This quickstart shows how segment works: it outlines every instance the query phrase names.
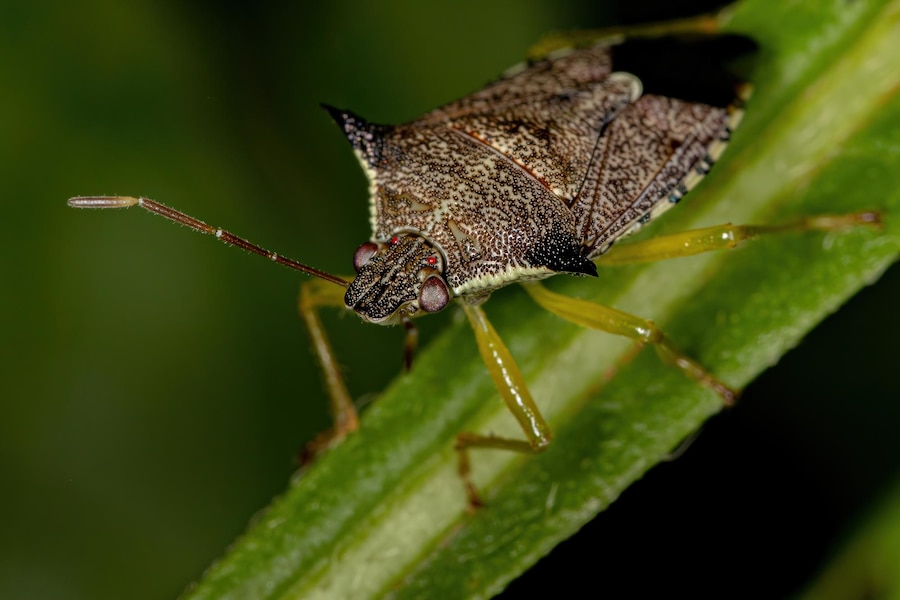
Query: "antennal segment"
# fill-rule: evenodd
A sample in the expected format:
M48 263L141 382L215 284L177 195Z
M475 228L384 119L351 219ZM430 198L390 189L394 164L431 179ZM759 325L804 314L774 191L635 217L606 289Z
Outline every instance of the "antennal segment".
M336 284L344 287L348 287L348 282L338 277L267 250L225 230L213 227L195 218L162 204L147 198L124 196L85 196L68 199L69 206L77 208L125 208L133 206L139 206L150 212L181 224L201 233L212 235L228 245L235 246L264 257L274 262Z

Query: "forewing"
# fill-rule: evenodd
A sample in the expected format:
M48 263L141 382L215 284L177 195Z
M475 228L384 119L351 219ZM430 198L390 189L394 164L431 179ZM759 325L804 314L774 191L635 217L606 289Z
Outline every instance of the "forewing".
M723 149L739 111L654 95L646 95L622 112L603 132L592 155L582 189L572 207L578 232L588 257L593 258L603 253L614 241L673 204L704 175Z
M504 77L476 93L432 112L413 124L419 126L448 126L500 152L542 183L567 204L571 204L579 192L598 138L606 125L640 95L640 82L630 74L612 72L609 46L596 46L510 70Z

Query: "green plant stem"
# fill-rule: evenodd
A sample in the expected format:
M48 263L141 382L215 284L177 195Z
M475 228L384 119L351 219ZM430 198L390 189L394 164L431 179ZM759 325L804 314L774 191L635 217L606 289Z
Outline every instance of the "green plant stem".
M626 365L619 362L632 346L626 341L568 325L534 307L520 290L499 292L485 308L516 359L556 437L550 449L539 458L494 451L473 452L474 479L489 507L472 515L456 471L453 437L462 430L516 437L518 428L497 397L465 323L458 322L425 349L411 373L399 377L364 417L361 429L299 476L188 594L187 598L308 598L402 596L489 597L595 515L721 407L718 397L644 351ZM756 95L731 148L701 188L691 193L682 208L642 235L726 222L781 222L795 215L880 210L886 218L883 230L862 227L842 232L772 236L739 251L626 268L611 268L597 281L554 281L554 288L655 320L685 350L730 385L741 387L775 361L860 287L876 279L900 252L900 175L895 165L900 164L900 0L859 2L839 15L812 3L782 7L759 0L738 4L725 28L757 37L763 45ZM787 30L796 10L807 10L814 16Z

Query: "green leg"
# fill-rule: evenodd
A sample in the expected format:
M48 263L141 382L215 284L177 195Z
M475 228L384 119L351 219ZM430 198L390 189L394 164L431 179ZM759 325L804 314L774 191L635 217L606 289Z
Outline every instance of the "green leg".
M613 246L608 252L593 260L599 266L658 261L667 259L694 255L714 250L735 248L741 242L756 239L762 235L813 230L824 231L833 231L861 225L880 226L880 214L875 212L863 212L849 215L823 215L806 218L785 224L768 226L746 225L739 226L727 224L688 231L633 243L627 243Z
M682 370L685 374L716 392L722 398L724 405L733 405L739 393L716 378L701 365L681 352L655 324L649 321L612 308L551 292L542 285L537 283L522 284L526 290L539 305L564 319L583 326L630 338L640 342L653 344L661 358Z
M461 432L457 437L456 448L459 454L458 470L465 484L471 505L478 507L481 503L472 481L468 449L473 448L494 448L535 454L546 449L551 440L551 433L533 401L521 375L510 354L480 307L464 305L464 309L475 332L479 350L503 399L526 435L527 440L519 440ZM579 325L630 338L643 344L651 343L665 362L675 365L688 376L717 393L726 406L733 405L739 393L711 374L699 363L681 352L653 322L612 308L554 293L538 283L527 283L522 285L537 303L550 312ZM636 243L618 246L595 261L599 264L615 264L652 261L697 254L712 250L732 248L741 242L769 234L809 230L831 231L858 225L879 225L880 217L877 213L867 212L849 215L811 217L783 225L767 226L736 226L728 224L695 230Z
M305 463L312 459L318 452L340 441L348 434L358 429L359 424L357 411L344 382L340 368L317 311L322 306L344 307L343 295L345 290L328 282L319 280L312 280L302 283L298 304L300 314L308 329L315 353L324 376L325 384L330 400L330 409L334 424L332 428L320 434L304 448L301 458L301 463Z
M616 42L624 38L650 38L684 34L712 35L720 32L722 23L730 16L730 5L717 12L677 20L591 30L583 30L551 34L544 37L529 50L528 57L532 60L539 60L558 50L574 47L584 47L604 41Z
M538 453L546 449L552 438L549 428L530 395L520 371L508 350L480 307L463 304L464 310L473 328L480 353L504 401L527 437L527 441L464 432L457 435L456 449L458 453L458 471L464 482L471 506L476 507L482 505L471 478L470 460L468 452L470 448L493 448L528 453Z

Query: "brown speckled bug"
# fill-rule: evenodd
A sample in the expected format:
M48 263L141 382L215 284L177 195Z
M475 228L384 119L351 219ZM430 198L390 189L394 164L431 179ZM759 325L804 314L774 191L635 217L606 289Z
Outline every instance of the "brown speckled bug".
M372 238L357 249L352 260L358 275L350 282L275 254L234 235L145 198L96 196L71 198L71 206L103 208L136 205L330 283L308 282L301 293L300 307L324 371L336 427L315 444L319 448L358 428L357 415L316 312L320 306L343 305L371 323L406 325L408 364L416 341L411 318L441 310L458 299L474 329L479 348L500 393L527 436L525 441L462 432L458 436L459 468L472 504L480 502L469 477L468 448L496 448L529 452L545 450L551 439L550 431L528 391L517 366L480 306L495 289L519 282L540 305L569 321L655 345L661 356L719 394L725 403L733 403L736 393L678 350L654 324L624 312L552 293L535 281L560 273L597 277L596 262L619 263L656 260L725 248L767 232L809 228L826 229L878 220L874 214L813 218L783 226L767 227L721 225L626 245L605 256L612 244L677 203L709 170L724 149L742 114L740 86L727 77L709 102L646 90L641 78L625 70L639 54L659 64L670 50L654 41L636 53L617 36L581 49L559 49L538 60L512 68L486 88L401 126L375 125L348 111L326 107L343 130L369 178ZM709 22L697 21L700 30Z

